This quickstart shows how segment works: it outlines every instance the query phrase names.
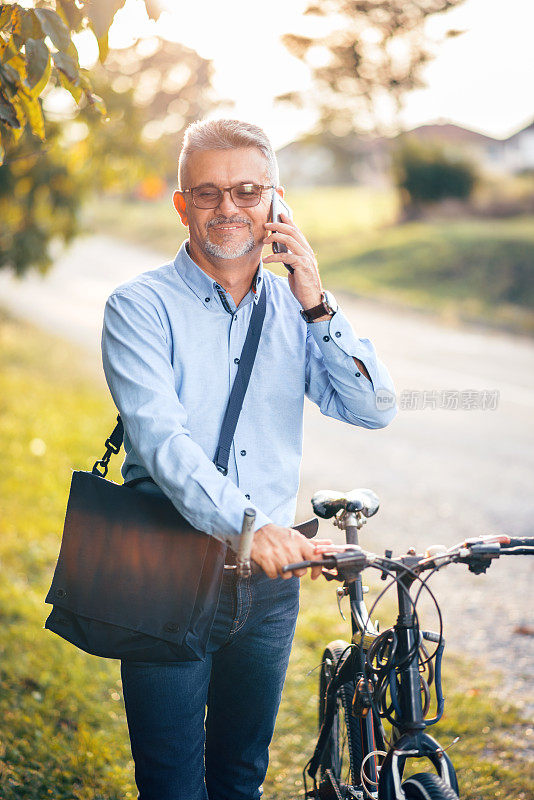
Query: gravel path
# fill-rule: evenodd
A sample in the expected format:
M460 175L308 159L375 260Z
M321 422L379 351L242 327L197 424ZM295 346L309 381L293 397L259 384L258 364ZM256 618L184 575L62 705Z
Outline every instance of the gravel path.
M338 298L359 336L371 338L393 374L398 396L426 403L426 408L403 409L389 429L368 432L326 419L311 403L306 404L304 454L297 520L309 516L311 494L318 488L347 489L367 485L379 494L382 508L363 530L362 545L379 551L390 546L398 554L411 544L420 549L431 543L452 544L467 536L499 531L517 535L534 535L534 343L530 340L472 329L449 328L426 318L339 294ZM526 558L501 558L486 575L474 576L461 566L452 566L434 578L434 589L443 607L449 647L480 659L491 668L506 668L511 678L508 690L515 701L523 704L526 713L534 713L534 636L517 633L534 629L534 560ZM5 275L0 276L0 302L14 312L82 345L88 362L98 372L101 315L105 299L114 286L136 273L158 266L167 259L158 254L101 236L77 241L45 280L34 276L19 284ZM479 401L484 390L489 401L499 393L496 409L439 409L440 391L461 392L470 390L476 393L470 397ZM331 536L332 526L322 523L322 534Z

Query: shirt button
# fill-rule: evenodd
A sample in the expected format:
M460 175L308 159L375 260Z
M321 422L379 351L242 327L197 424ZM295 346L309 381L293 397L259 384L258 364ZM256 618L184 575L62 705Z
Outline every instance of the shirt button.
M234 315L233 319L235 320L233 321L237 321L238 318L237 315Z
M211 297L210 299L210 297L206 297L205 300L205 302L210 302Z
M361 375L361 373L360 372L356 372L355 375L356 377L360 377Z
M335 336L339 338L341 336L341 332L340 331L336 331L335 334Z
M250 500L250 496L249 494L245 494L246 499Z
M241 450L240 452L241 456L245 456L246 454L246 450Z
M240 360L237 356L235 359L234 357L234 362L235 364L239 364Z
M330 339L331 338L327 335L326 335L324 336L323 337L323 341L328 342Z

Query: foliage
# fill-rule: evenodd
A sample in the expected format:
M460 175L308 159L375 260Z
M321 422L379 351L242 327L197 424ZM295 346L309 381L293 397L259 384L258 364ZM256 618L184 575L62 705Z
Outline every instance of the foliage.
M214 106L211 90L211 63L181 44L154 38L149 41L141 40L125 50L110 50L105 67L100 65L92 73L93 85L104 99L107 109L106 121L102 121L87 104L72 118L52 121L44 103L44 120L47 142L41 148L37 139L27 129L12 147L8 158L0 168L0 267L11 267L19 276L32 266L44 271L51 265L50 244L55 237L67 242L79 231L79 207L89 193L105 189L132 195L142 180L151 181L155 194L165 189L165 181L175 180L178 151L185 127Z
M0 166L0 267L12 267L16 274L20 275L31 265L43 272L52 264L49 245L57 237L68 243L78 230L78 211L89 187L77 168L72 152L64 151L60 145L60 125L50 122L47 126L47 149L35 151L35 138L26 131L16 145L17 158Z
M103 116L106 111L102 99L94 92L88 71L80 68L77 50L72 40L72 33L91 30L98 42L100 61L105 60L108 50L108 32L115 14L124 4L125 0L49 0L35 3L36 8L28 8L16 3L0 3L0 165L4 156L4 151L17 142L26 126L41 141L45 139L46 134L40 99L50 84L61 86L69 91L77 104L84 102ZM158 6L154 0L144 0L149 17L158 18Z
M436 142L421 142L411 136L402 136L393 152L393 174L400 193L405 212L413 216L421 205L449 198L468 199L475 185L476 171L474 164L458 151L450 151L443 145Z
M0 588L0 768L0 795L3 800L130 800L136 797L118 664L83 654L42 627L49 609L43 603L59 548L60 535L71 470L89 468L114 420L113 403L82 367L88 359L66 343L2 316L0 320L0 446L3 454L0 476L3 511L0 521L0 559L3 567ZM521 766L523 754L515 752L516 745L525 740L525 729L514 710L486 692L490 684L481 685L482 670L458 661L446 663L447 712L437 735L445 744L460 733L461 739L451 755L459 766L463 800L497 797L534 798L533 782ZM330 639L347 636L347 625L339 617L331 584L304 580L298 628L273 744L265 792L273 800L302 796L301 770L312 751L316 731L318 670L322 647ZM118 457L111 464L111 479L118 480Z
M316 3L311 0L305 14L323 21L321 34L316 36L288 34L283 37L283 42L292 54L309 65L314 82L314 90L309 100L319 112L318 131L328 130L341 137L353 130L360 131L379 126L380 116L377 110L385 108L394 113L400 109L403 96L408 91L422 86L421 73L430 56L424 33L424 23L429 16L449 10L464 0L322 0ZM291 92L281 96L280 100L303 105L306 101L303 93ZM450 30L447 35L454 36L459 32Z

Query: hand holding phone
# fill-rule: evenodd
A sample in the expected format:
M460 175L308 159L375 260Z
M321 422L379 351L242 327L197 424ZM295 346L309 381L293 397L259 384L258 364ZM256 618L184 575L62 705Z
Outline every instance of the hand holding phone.
M282 213L286 214L289 218L292 218L292 212L290 208L280 195L273 189L273 193L271 207L271 221L276 222L282 222L280 215ZM278 254L288 252L287 248L284 244L274 241L273 240L272 245L273 253ZM284 265L291 274L295 271L292 266L284 263Z

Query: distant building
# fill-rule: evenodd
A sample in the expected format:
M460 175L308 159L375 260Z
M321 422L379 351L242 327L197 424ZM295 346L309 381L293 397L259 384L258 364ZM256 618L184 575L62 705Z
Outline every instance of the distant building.
M513 173L517 173L526 170L534 170L534 121L527 126L508 138L502 142L502 152L503 166L506 171Z
M291 186L350 184L354 183L379 186L389 184L390 154L397 138L358 136L354 134L344 137L315 134L289 144L277 152L281 174L285 183ZM445 121L419 126L405 132L423 142L435 141L454 152L464 154L475 161L481 170L489 173L512 174L534 169L534 122L506 139L497 139Z

